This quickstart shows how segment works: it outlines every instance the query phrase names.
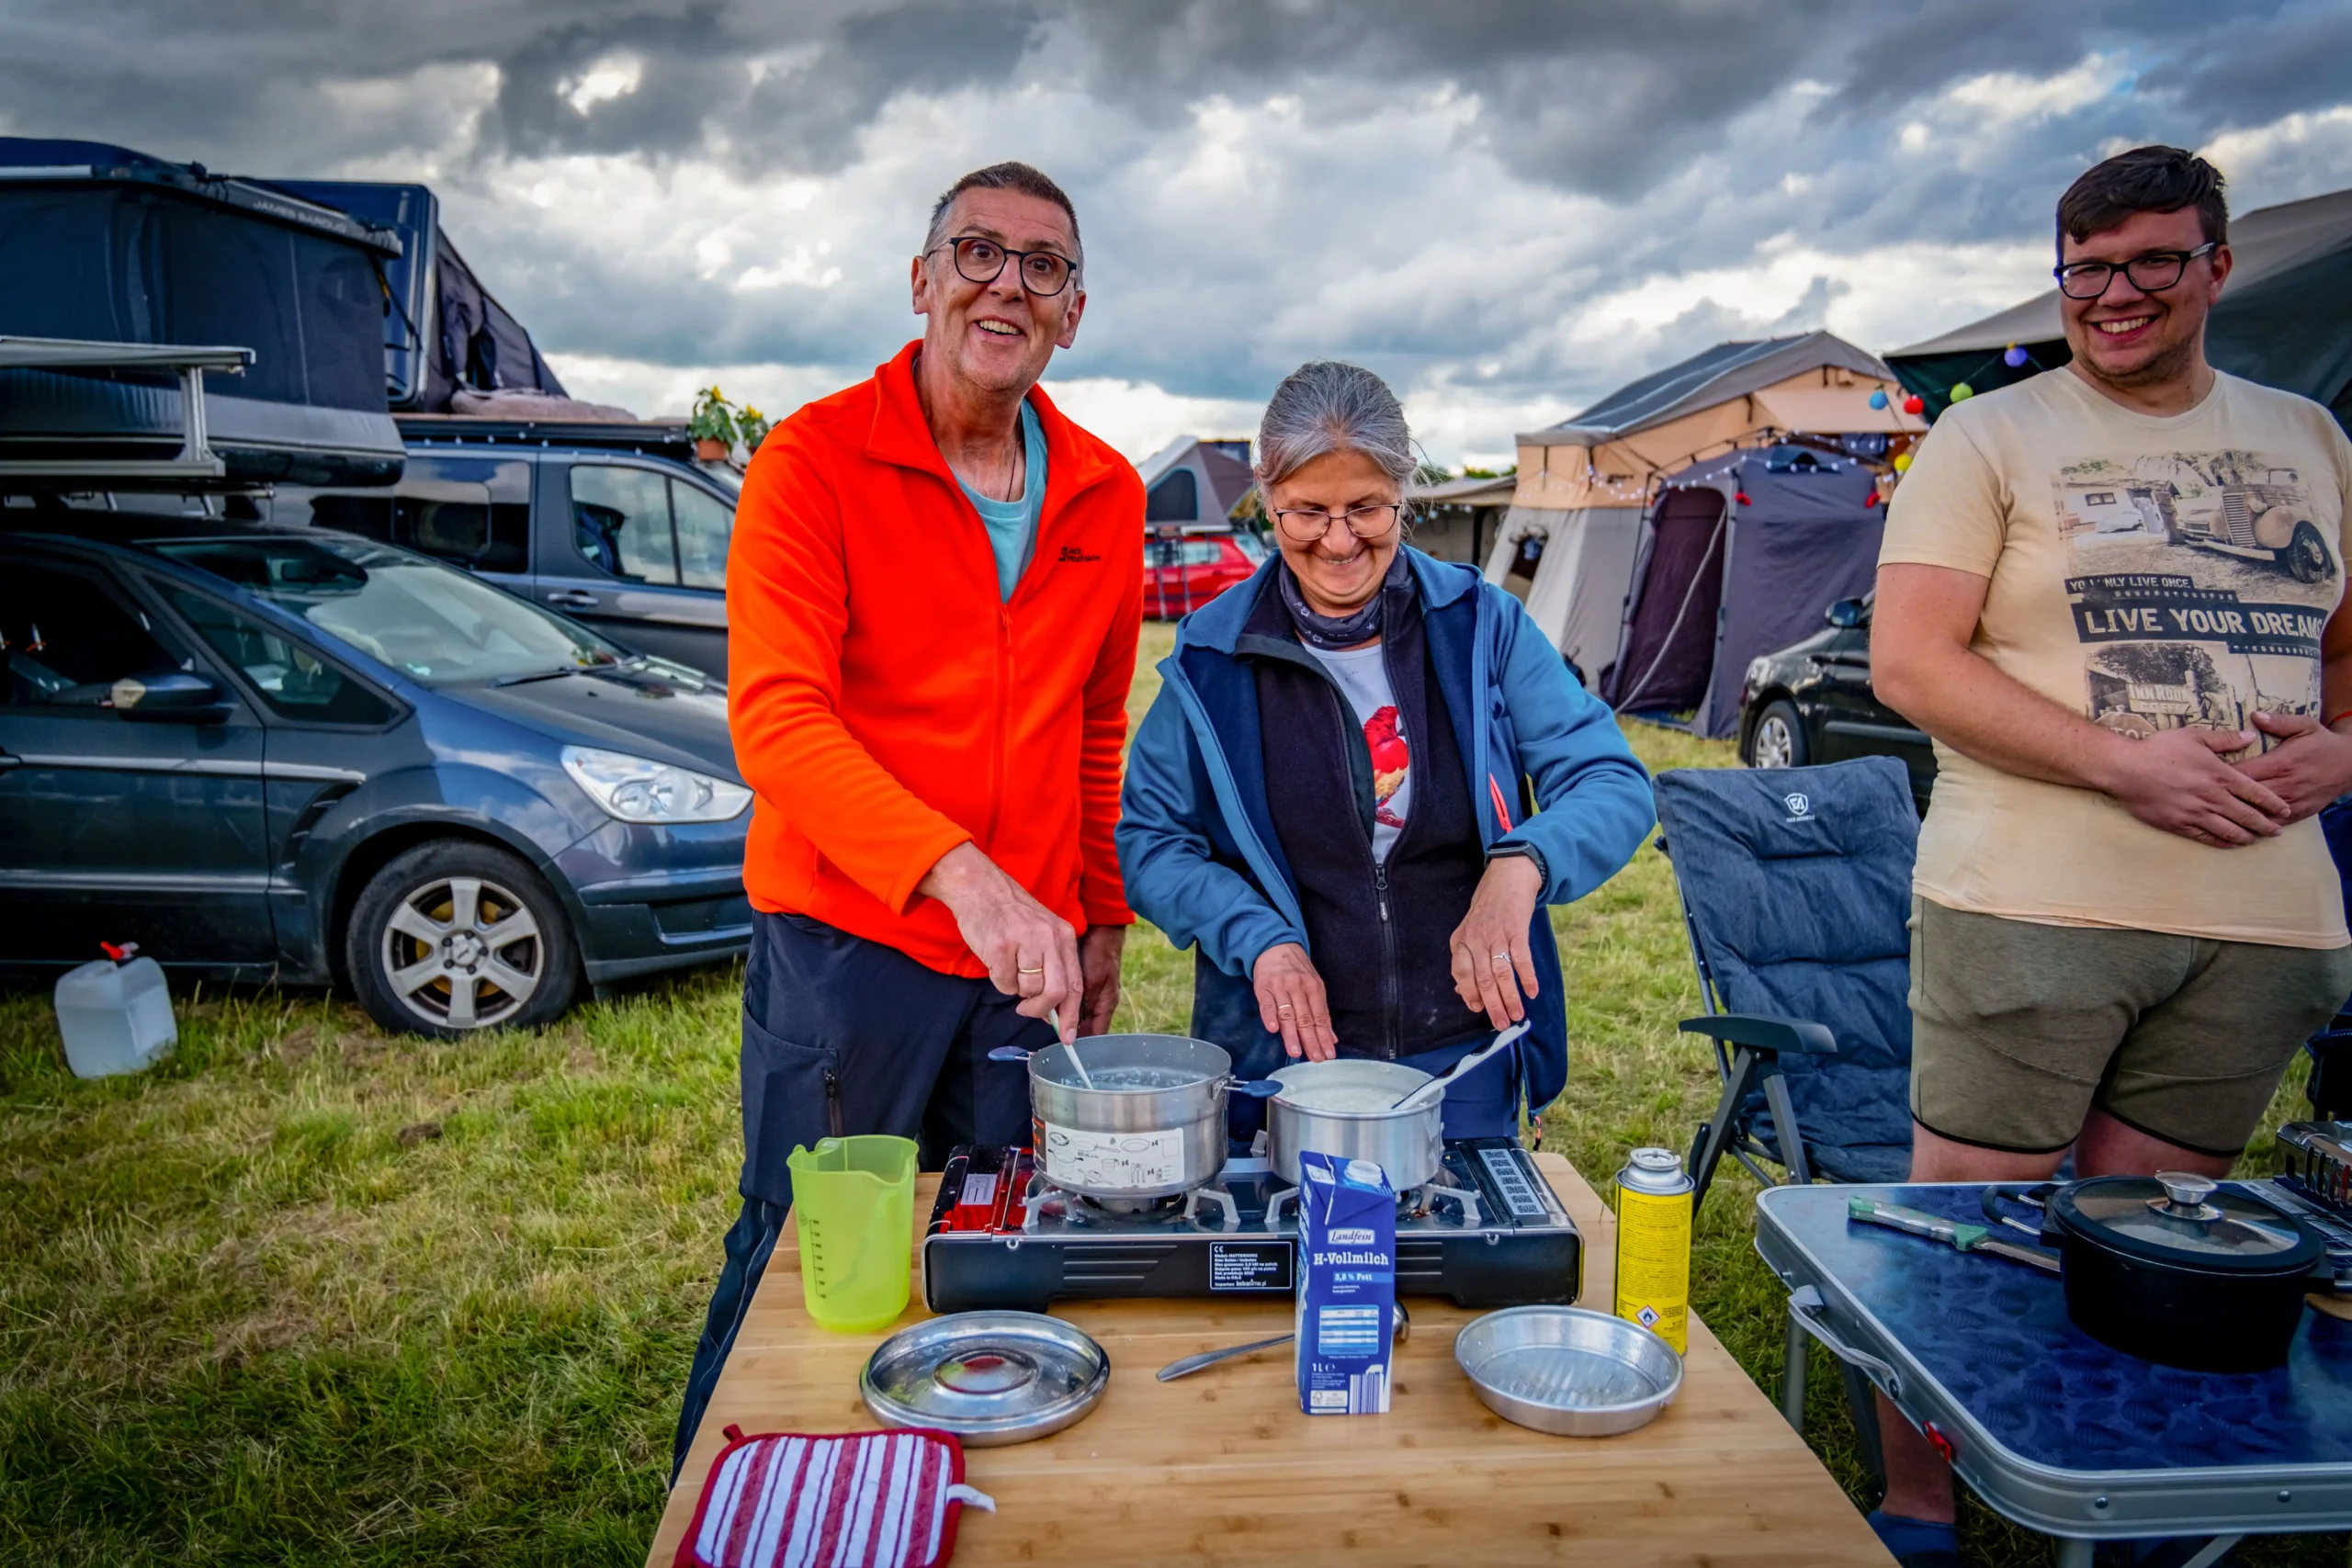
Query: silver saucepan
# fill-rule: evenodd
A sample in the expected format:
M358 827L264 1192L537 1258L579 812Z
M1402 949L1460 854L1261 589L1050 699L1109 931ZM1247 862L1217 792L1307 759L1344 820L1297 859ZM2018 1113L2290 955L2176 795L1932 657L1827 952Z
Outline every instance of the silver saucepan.
M1226 1104L1232 1076L1231 1056L1211 1042L1163 1034L1111 1034L1080 1038L1073 1043L1080 1057L1074 1063L1071 1044L1057 1043L1027 1056L1036 1158L1046 1178L1057 1186L1109 1205L1145 1204L1186 1192L1213 1179L1224 1168L1227 1148Z
M1381 1166L1393 1188L1400 1192L1431 1180L1442 1164L1442 1096L1425 1098L1417 1105L1398 1107L1395 1102L1431 1078L1431 1075L1399 1064L1358 1057L1293 1063L1271 1075L1281 1089L1268 1103L1268 1154L1273 1173L1294 1186L1303 1179L1299 1154L1309 1151L1338 1157L1370 1160Z

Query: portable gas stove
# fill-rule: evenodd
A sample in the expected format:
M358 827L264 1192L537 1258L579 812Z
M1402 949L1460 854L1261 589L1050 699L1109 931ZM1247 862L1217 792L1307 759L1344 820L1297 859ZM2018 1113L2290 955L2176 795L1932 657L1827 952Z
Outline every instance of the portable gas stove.
M1042 1311L1053 1299L1287 1293L1293 1292L1296 1190L1276 1180L1262 1158L1232 1158L1218 1178L1182 1197L1142 1209L1115 1211L1046 1182L1025 1148L959 1147L949 1157L922 1246L924 1298L933 1312L996 1309ZM1508 1137L1448 1141L1438 1178L1398 1197L1397 1293L1446 1296L1461 1306L1484 1308L1576 1301L1581 1283L1581 1235L1524 1150Z

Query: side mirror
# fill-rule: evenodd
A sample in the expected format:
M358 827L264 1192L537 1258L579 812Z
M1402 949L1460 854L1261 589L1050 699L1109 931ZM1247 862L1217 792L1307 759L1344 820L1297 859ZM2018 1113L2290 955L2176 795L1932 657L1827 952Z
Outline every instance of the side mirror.
M170 670L126 677L113 683L110 705L123 719L139 722L214 723L227 719L234 706L211 679L190 672Z
M1848 628L1869 626L1871 610L1862 599L1847 597L1833 604L1826 612L1825 617L1826 624L1832 627Z

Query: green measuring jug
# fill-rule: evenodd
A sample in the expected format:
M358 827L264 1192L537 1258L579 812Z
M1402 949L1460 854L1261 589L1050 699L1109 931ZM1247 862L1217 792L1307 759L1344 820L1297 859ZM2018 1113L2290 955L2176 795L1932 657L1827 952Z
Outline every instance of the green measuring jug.
M864 1332L888 1325L902 1313L910 1298L912 1206L917 1145L912 1140L887 1134L821 1139L814 1147L796 1146L789 1157L805 1305L820 1325L835 1332Z

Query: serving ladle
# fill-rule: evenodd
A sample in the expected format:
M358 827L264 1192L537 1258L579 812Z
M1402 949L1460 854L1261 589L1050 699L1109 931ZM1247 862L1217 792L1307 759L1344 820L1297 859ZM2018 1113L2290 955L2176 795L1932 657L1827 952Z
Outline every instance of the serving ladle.
M1265 1339L1216 1349L1182 1358L1160 1368L1155 1374L1156 1380L1163 1382L1182 1378L1218 1363L1291 1342L1296 1337L1294 1331ZM1409 1337L1409 1314L1403 1302L1395 1303L1396 1319L1394 1340L1399 1344L1407 1342Z

